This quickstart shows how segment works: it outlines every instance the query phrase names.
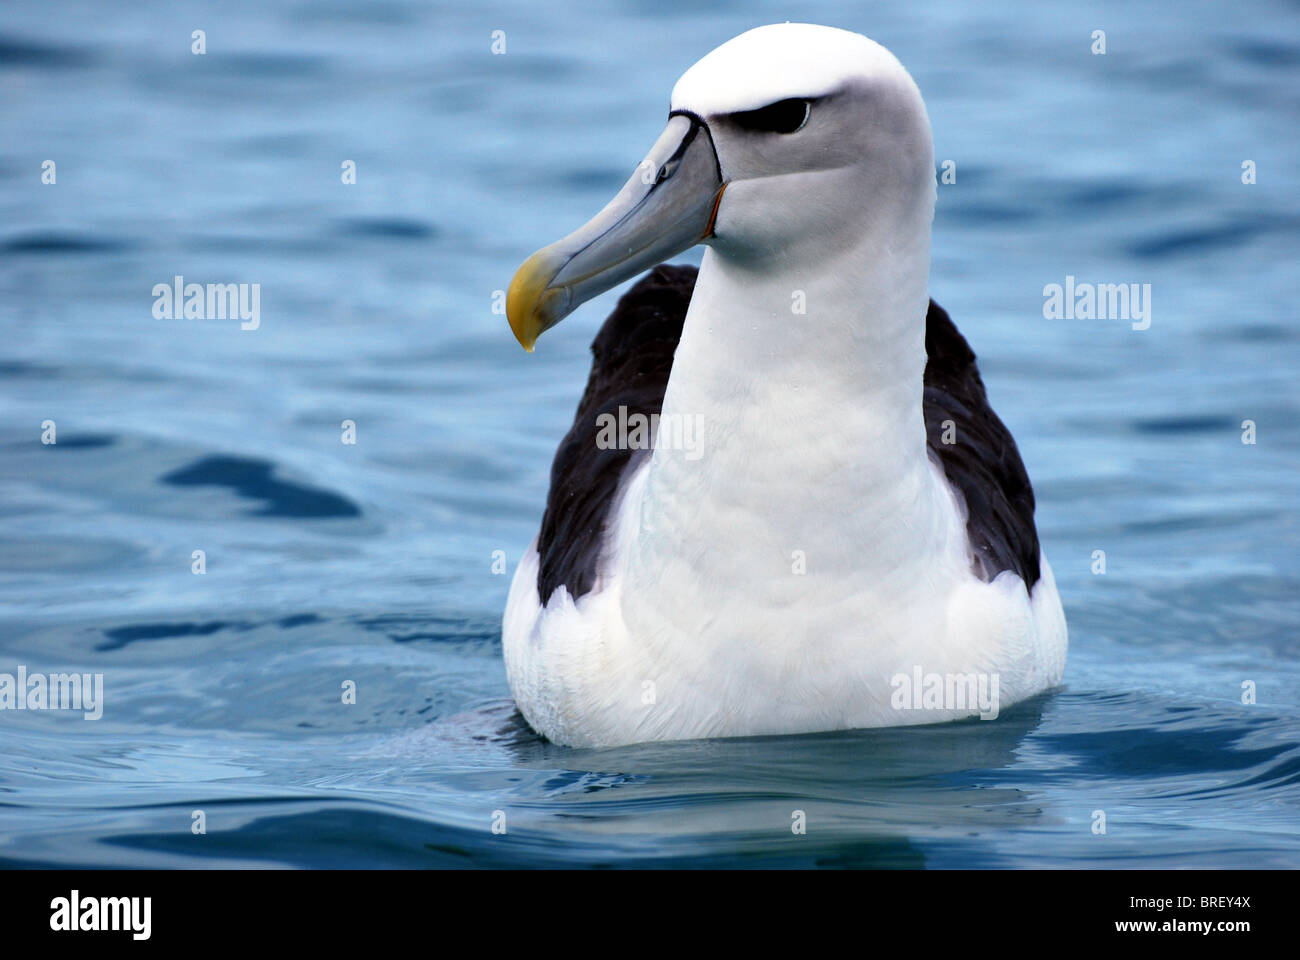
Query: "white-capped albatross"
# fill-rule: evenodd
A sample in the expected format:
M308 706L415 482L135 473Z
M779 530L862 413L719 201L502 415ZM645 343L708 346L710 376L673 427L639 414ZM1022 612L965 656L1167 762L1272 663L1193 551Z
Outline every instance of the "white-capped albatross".
M991 712L975 700L975 681L997 694L993 712L1058 684L1064 669L1068 630L1051 571L1037 541L1032 490L1014 440L988 404L973 352L928 291L929 249L936 188L930 125L918 87L892 53L862 35L812 24L781 24L749 30L710 53L683 74L672 92L668 125L622 191L589 224L529 257L514 277L507 296L508 320L524 348L583 302L645 269L656 268L624 296L593 342L594 366L572 427L556 453L542 529L516 570L503 620L503 647L509 682L519 709L535 730L560 745L605 746L643 741L794 733L933 722ZM661 414L659 440L650 451L601 435L622 409L623 416ZM701 268L655 265L699 242L707 246ZM669 423L699 425L695 447L663 441Z

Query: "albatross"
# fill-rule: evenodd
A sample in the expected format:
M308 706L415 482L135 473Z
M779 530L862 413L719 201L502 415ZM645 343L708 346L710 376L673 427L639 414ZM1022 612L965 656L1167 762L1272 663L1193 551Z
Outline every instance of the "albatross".
M652 271L624 295L593 341L594 364L572 425L556 452L541 530L516 567L502 623L508 682L521 714L536 731L559 745L601 747L648 741L788 734L947 721L989 713L967 690L995 690L1002 709L1056 686L1063 676L1068 634L1059 595L1035 530L1033 491L1012 435L990 408L971 347L929 293L929 250L936 191L931 129L920 91L894 54L861 34L805 23L754 28L715 49L684 73L672 91L667 125L623 189L585 226L527 258L509 285L506 317L524 349L583 302L644 271ZM654 444L609 441L609 418L657 415L661 434ZM698 423L696 446L663 442L664 423ZM699 243L706 247L699 270L661 262ZM905 688L924 677L925 692Z

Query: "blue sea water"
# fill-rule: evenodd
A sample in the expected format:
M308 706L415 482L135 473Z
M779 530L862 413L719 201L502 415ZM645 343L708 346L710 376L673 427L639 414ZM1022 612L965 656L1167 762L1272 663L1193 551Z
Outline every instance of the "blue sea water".
M485 866L1292 867L1300 865L1300 620L1298 235L1300 231L1300 7L1282 2L824 4L281 2L7 2L0 20L0 671L103 673L104 715L0 711L0 863L12 866ZM751 26L790 18L858 29L888 45L915 75L932 113L938 163L953 161L957 182L940 185L931 288L977 349L993 403L1017 438L1038 494L1038 526L1066 605L1072 639L1065 686L995 722L574 751L542 742L514 717L500 655L500 617L509 577L492 572L498 550L511 570L540 522L551 457L585 382L589 341L618 294L598 298L524 355L492 303L521 259L586 220L618 189L661 129L675 77L714 46ZM155 319L152 288L180 274L188 281L260 284L260 328L242 331L237 320ZM1151 322L1043 319L1043 287L1066 280L1151 284ZM807 834L791 832L792 811L806 812ZM192 31L205 30L206 54L191 53ZM356 444L341 443L342 421L355 421Z

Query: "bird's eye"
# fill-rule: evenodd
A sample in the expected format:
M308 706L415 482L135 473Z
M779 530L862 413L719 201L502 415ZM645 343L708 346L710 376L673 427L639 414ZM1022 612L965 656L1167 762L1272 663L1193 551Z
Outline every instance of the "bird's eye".
M761 131L787 134L796 132L804 126L810 115L810 100L794 98L779 101L758 109L730 114L731 118L744 129L752 131Z

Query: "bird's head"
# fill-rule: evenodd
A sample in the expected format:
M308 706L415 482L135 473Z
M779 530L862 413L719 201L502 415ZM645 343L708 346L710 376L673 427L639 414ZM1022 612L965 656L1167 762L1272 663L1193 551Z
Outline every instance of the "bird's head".
M590 298L686 249L704 242L732 261L758 266L780 260L787 265L820 262L867 231L887 231L901 218L932 217L934 197L933 147L923 100L909 74L889 51L861 34L815 25L789 23L755 28L721 45L690 68L673 87L668 124L626 185L600 213L572 234L534 253L516 272L507 295L507 316L519 343L531 352L538 336Z

